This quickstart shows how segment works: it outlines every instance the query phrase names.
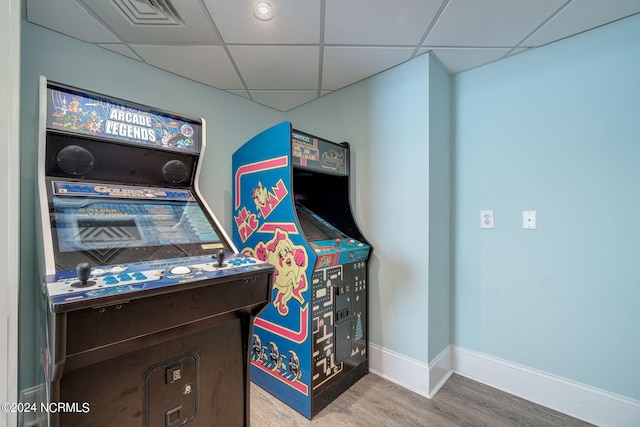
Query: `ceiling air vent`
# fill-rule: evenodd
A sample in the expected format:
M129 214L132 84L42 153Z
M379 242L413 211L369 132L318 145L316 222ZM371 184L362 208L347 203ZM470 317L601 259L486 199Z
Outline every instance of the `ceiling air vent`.
M112 2L130 21L134 26L167 25L175 25L180 26L185 25L174 7L169 0L112 0Z

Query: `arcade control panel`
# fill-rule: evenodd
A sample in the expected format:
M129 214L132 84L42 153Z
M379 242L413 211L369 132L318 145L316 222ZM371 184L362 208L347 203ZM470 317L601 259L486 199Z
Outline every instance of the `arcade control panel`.
M66 311L71 306L77 308L100 305L125 294L129 298L139 297L172 291L171 286L190 284L195 287L205 280L222 280L243 274L272 269L274 267L269 264L244 255L220 250L213 256L205 255L185 258L169 259L108 266L100 266L93 268L87 262L79 263L75 270L60 270L53 276L47 276L45 286L48 293L52 311L57 312Z
M352 262L358 260L366 260L370 249L368 245L353 239L348 238L342 239L338 239L332 240L322 240L310 242L319 258L328 255L332 255L340 260L335 263L343 263Z

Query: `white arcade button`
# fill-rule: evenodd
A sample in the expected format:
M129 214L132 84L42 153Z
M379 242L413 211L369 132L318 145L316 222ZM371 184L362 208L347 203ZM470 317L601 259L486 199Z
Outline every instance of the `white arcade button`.
M170 273L173 274L179 275L183 275L187 274L191 272L191 269L185 266L177 266L170 270Z

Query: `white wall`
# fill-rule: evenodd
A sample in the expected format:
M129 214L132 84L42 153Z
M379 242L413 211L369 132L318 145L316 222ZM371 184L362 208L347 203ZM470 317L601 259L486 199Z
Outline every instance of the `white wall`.
M3 59L0 69L0 93L4 94L0 107L0 166L0 202L3 207L0 212L0 269L2 276L0 283L0 347L5 351L0 351L0 402L17 402L18 365L18 261L19 235L17 226L20 222L19 203L19 96L20 50L20 18L21 2L17 0L4 1L0 6L0 55ZM17 413L6 412L0 414L0 426L12 426L16 424Z

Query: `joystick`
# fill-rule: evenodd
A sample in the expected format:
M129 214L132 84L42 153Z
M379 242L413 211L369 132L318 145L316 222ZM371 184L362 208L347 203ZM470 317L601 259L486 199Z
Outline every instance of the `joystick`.
M76 271L79 282L74 283L72 286L77 287L88 287L96 283L88 280L90 276L91 270L91 265L87 262L79 262L76 267Z
M219 249L216 254L215 257L217 261L217 267L219 267L219 268L224 266L225 252L225 250L223 249Z

